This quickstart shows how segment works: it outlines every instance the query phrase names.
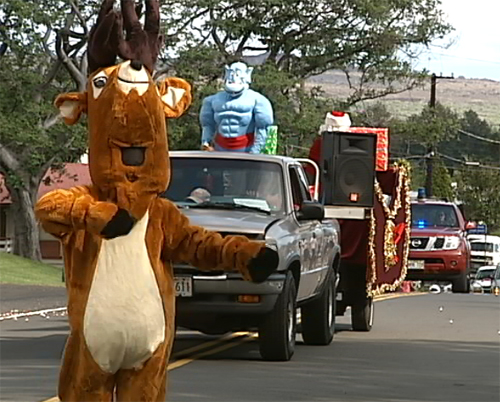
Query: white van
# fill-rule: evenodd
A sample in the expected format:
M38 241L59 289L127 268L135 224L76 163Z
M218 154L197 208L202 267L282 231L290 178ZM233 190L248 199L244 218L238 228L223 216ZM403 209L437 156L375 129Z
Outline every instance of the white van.
M479 267L488 265L493 266L500 264L500 236L484 235L478 235L474 234L467 237L471 247L471 270L476 271Z

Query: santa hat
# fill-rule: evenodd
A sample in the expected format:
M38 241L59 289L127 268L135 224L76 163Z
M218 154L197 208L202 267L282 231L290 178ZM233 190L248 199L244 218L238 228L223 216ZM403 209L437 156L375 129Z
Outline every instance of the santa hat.
M325 131L342 131L348 129L351 125L351 121L348 113L340 111L333 111L326 114L325 120L324 124L320 126L319 134Z

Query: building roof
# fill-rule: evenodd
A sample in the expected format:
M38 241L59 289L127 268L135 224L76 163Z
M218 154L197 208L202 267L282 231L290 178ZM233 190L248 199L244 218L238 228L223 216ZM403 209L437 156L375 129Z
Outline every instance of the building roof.
M38 198L50 191L57 189L67 189L79 185L87 185L91 183L90 175L89 171L88 164L76 163L66 163L64 166L64 172L60 171L53 171L49 169L41 183L38 192ZM0 175L0 205L11 204L12 202L9 192L5 185L5 179L1 173Z

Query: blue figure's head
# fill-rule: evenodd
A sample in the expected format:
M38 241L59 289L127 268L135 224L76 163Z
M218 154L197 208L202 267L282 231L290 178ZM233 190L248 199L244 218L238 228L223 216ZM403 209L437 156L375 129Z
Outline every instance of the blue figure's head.
M225 72L224 85L225 91L231 94L236 95L249 88L249 84L251 83L251 75L253 68L248 66L244 63L240 62L235 62L229 66L225 65Z

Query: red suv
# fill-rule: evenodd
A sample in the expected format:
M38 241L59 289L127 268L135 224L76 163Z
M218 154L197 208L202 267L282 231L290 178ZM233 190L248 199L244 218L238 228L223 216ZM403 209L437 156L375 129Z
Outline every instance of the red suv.
M459 208L453 203L431 199L420 199L411 203L412 215L412 222L410 248L407 276L407 280L438 281L448 281L452 283L452 292L457 293L468 293L470 289L470 247L466 237L466 222Z

